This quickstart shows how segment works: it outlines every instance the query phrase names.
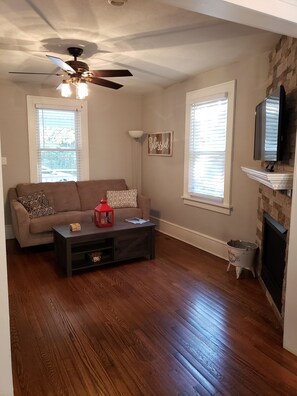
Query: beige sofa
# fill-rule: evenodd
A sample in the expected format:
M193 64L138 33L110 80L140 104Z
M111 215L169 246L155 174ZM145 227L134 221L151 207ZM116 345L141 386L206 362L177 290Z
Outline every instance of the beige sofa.
M94 208L99 204L101 199L106 197L107 191L119 191L128 189L124 179L120 179L114 180L98 180L71 182L56 182L38 183L18 184L16 187L9 190L8 197L10 203L12 219L12 224L15 236L21 247L52 243L53 239L52 227L58 225L77 223L92 222L93 218ZM43 191L50 204L57 213L34 218L30 218L28 213L24 206L16 198L29 195L41 191ZM114 209L115 222L127 218L132 217L149 218L150 204L149 198L139 195L137 197L137 207L127 207Z

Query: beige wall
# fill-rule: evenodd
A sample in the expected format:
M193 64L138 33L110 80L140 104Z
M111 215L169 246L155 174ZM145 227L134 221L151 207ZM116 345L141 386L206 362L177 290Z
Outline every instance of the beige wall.
M1 333L0 342L0 348L1 352L0 357L0 395L7 396L13 396L13 386L11 362L10 334L9 319L8 289L7 280L6 245L5 244L4 215L3 209L1 209L0 214L0 290L0 302L1 300L0 309L0 335ZM2 171L0 168L0 191L2 191ZM0 207L3 208L3 197L0 193ZM0 153L1 151L1 140L0 142Z
M132 141L127 132L130 129L141 129L141 113L142 100L140 95L128 94L123 91L114 91L92 85L88 103L89 139L90 173L90 179L109 178L125 178L129 186L132 184L133 161L132 156ZM2 150L2 156L7 157L7 165L2 167L3 175L4 198L6 198L8 188L22 182L29 182L29 154L27 124L26 95L55 96L60 95L53 87L42 87L30 84L16 84L6 81L1 81L1 87L0 106ZM6 205L5 216L7 225L11 222L7 202Z
M164 220L223 241L235 238L255 240L257 207L257 196L258 184L248 179L241 170L240 165L254 166L259 164L253 160L254 116L255 105L264 98L267 84L268 66L268 54L265 53L250 59L229 65L201 74L195 78L150 95L145 98L144 105L143 127L146 132L153 132L165 130L174 130L174 136L173 157L167 157L147 156L147 141L143 147L143 192L151 197L153 215ZM232 171L232 195L233 213L229 216L202 209L184 205L181 197L183 193L185 114L185 106L186 92L229 81L237 79L234 139L234 149Z
M241 165L256 165L252 159L253 145L254 115L255 104L264 97L267 84L268 64L267 53L256 57L201 74L195 78L147 96L143 102L141 96L92 86L88 102L90 173L90 179L125 177L129 186L133 184L133 175L132 142L126 131L130 129L142 128L147 132L162 130L174 130L173 157L162 157L148 156L146 142L143 145L143 192L152 198L152 214L162 219L223 241L233 238L255 239L256 223L257 184L246 177L240 169ZM189 91L232 80L237 79L233 167L232 201L234 209L230 216L184 205L181 198L183 191L184 132L185 126L185 94ZM29 182L29 167L26 104L26 95L60 96L53 88L6 82L1 82L0 108L2 124L2 156L7 157L7 165L2 167L3 171L4 197L6 196L8 188L22 182ZM9 211L6 206L6 224L10 223Z
M297 321L296 298L297 276L297 268L296 264L297 250L297 246L296 242L297 238L297 194L293 194L292 201L291 222L289 236L289 243L287 267L286 282L285 310L284 315L284 327L283 346L288 350L297 356ZM297 192L297 181L296 172L295 172L293 184L293 191ZM295 164L294 168L297 169L297 155L295 155ZM295 154L297 151L297 141L296 144Z

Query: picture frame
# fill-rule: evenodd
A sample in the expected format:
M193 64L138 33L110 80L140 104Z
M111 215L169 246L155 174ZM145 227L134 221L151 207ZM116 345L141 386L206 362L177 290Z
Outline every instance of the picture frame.
M148 155L153 156L172 156L173 154L173 131L164 131L160 132L150 133L148 135Z

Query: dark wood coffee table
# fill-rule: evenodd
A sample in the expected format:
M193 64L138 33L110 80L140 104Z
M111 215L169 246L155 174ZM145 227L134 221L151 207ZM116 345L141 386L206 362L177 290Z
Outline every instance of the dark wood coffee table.
M148 259L153 259L155 255L154 232L155 224L149 222L135 225L124 221L116 223L111 227L99 228L93 224L81 223L81 231L74 232L70 231L69 226L65 225L53 227L54 237L55 258L58 265L66 270L67 276L71 276L74 272L85 269L96 268L101 266L126 260L144 257ZM93 262L90 256L98 256L100 261Z

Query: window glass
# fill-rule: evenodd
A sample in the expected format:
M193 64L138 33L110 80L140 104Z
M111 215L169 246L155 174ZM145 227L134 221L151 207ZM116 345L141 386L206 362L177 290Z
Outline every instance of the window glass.
M187 93L186 114L185 174L184 191L184 203L224 213L229 215L231 209L230 202L231 171L232 151L233 121L235 86L235 81Z
M189 153L189 180L188 191L192 194L198 194L223 199L224 195L224 174L225 164L227 113L227 99L223 98L212 101L198 103L191 105L191 123Z
M30 159L30 177L32 182L49 182L77 180L85 180L89 178L88 142L87 115L87 105L85 101L28 96L27 100L28 108L28 123L29 137Z
M73 110L36 109L37 120L36 124L37 128L36 134L38 155L38 177L39 181L60 181L79 180L80 178L80 132L80 112Z

